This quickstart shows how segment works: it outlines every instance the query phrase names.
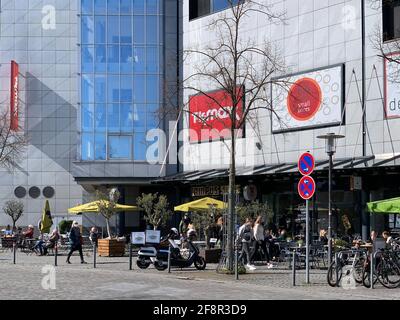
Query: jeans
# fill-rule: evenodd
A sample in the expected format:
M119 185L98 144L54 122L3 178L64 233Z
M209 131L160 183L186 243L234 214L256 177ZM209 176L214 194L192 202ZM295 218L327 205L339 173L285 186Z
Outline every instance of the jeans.
M71 246L70 252L69 252L67 257L67 261L69 261L71 256L73 253L73 252L78 250L79 252L80 258L82 263L84 261L82 249L82 245L80 244L76 244L78 245Z
M242 248L239 258L238 256L238 260L243 262L243 264L250 263L250 254L249 243L247 242L242 242ZM244 257L247 260L245 261L244 262Z
M268 251L266 246L266 242L265 240L263 241L260 240L255 242L255 247L252 256L251 260L254 261L255 256L260 248L261 248L265 259L266 259L267 263L269 263L270 259Z
M46 243L42 240L39 240L39 242L38 240L33 248L34 251L38 251L36 250L39 249L40 254L43 255L43 244Z

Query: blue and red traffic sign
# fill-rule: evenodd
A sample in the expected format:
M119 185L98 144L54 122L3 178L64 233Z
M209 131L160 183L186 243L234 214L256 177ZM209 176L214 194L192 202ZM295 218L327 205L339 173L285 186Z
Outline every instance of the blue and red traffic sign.
M315 166L315 162L314 158L310 153L306 152L300 156L298 163L298 168L300 173L303 175L307 176L311 174L314 170Z
M298 185L298 192L301 198L305 199L303 200L308 200L312 198L315 193L316 187L316 186L315 182L313 178L309 176L303 176Z

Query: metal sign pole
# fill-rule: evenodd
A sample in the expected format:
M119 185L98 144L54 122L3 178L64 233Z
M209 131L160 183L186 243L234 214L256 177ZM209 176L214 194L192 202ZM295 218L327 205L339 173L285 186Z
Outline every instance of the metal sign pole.
M171 245L169 245L168 250L168 273L171 273Z
M309 254L310 250L309 243L309 200L306 200L306 283L308 284L310 283L309 264Z
M16 256L17 244L15 239L13 242L13 264L16 264Z
M96 268L96 255L97 251L96 248L96 243L94 240L93 247L93 267Z
M296 252L297 251L293 250L292 267L292 286L296 286Z
M54 249L55 257L55 261L54 265L57 266L58 264L57 260L58 256L58 246L56 241Z

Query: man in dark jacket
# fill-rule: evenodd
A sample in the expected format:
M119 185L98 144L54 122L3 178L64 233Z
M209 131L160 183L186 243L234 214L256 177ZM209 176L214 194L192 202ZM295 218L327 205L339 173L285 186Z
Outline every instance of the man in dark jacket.
M83 257L82 246L82 238L79 226L79 223L76 221L74 221L69 235L70 247L70 251L67 258L66 262L70 265L70 258L73 252L78 250L80 255L81 261L82 264L86 264Z

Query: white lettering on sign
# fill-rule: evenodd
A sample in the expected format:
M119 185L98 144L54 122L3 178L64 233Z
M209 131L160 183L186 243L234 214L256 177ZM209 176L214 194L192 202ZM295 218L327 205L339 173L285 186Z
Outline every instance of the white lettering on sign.
M192 116L195 124L199 122L204 122L208 123L213 121L216 119L226 119L230 118L233 108L232 106L228 107L225 107L217 109L211 109L205 112L200 111L198 112L193 112ZM236 120L240 122L241 118L240 115L236 112Z
M400 117L400 82L398 77L400 74L400 54L395 54L390 57L395 61L389 61L385 60L385 82L386 104L386 117L389 118Z
M56 10L54 6L52 5L44 5L42 9L42 13L44 16L42 20L42 28L45 30L55 30L56 28Z

